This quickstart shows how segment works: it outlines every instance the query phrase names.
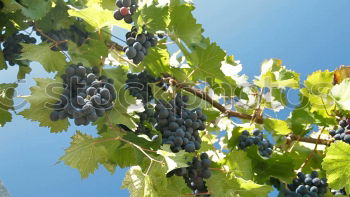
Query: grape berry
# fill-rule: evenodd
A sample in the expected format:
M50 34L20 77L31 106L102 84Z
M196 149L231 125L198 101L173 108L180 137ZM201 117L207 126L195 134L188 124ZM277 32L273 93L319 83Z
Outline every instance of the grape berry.
M19 60L16 59L20 58L21 51L23 47L22 47L21 43L32 44L36 43L36 39L27 35L20 33L14 33L14 34L6 39L3 44L3 54L6 61L12 66L16 64Z
M252 136L249 135L251 134L247 131L243 131L240 137L239 138L238 148L244 150L248 147L254 145L254 144L258 146L259 152L261 156L268 157L272 154L273 150L273 146L268 140L264 138L263 134L260 130L256 129L255 129Z
M133 60L134 65L135 64L139 64L144 58L148 54L148 50L150 47L154 47L156 46L158 41L156 37L152 34L148 32L143 29L143 32L139 34L137 29L134 25L134 27L132 27L131 31L126 34L126 42L128 46L125 46L123 50L128 58L128 59Z
M322 197L326 193L328 189L328 185L327 180L326 178L320 178L319 179L318 174L315 170L310 174L305 174L301 172L298 173L298 178L293 179L293 183L292 184L288 184L288 189L286 189L285 193L285 197L296 197L300 196L301 197L305 196L314 197Z
M187 152L193 152L200 149L201 145L201 139L199 135L199 130L204 130L205 126L204 122L206 121L207 117L202 113L201 109L197 108L193 110L186 109L186 103L189 99L188 96L181 96L181 94L177 94L175 98L169 102L164 101L162 100L158 102L155 108L156 110L155 117L157 121L155 128L161 132L162 136L163 144L169 144L172 151L176 153L183 149Z
M65 73L60 77L65 81L63 85L64 89L63 93L60 97L60 101L53 105L54 110L50 116L50 120L55 121L62 120L66 118L74 119L75 124L79 126L82 125L87 125L91 122L95 122L100 117L104 116L105 112L111 110L113 106L113 102L116 98L116 93L113 84L113 80L109 79L105 76L99 76L99 69L95 67L91 69L83 66L81 63L77 65L72 65L67 68Z
M336 140L340 140L345 142L349 144L350 144L350 129L349 122L350 124L350 119L345 119L347 120L341 120L339 123L340 128L339 128L336 130L334 130L330 131L330 135Z
M136 11L138 7L138 1L136 0L117 0L116 2L116 6L118 7L114 13L114 18L117 20L124 20L126 23L131 24L133 21L132 16Z
M192 162L188 163L189 167L185 168L179 168L172 171L167 174L167 177L170 177L174 175L179 176L183 176L184 179L188 187L192 189L194 195L198 196L202 193L208 193L205 180L203 179L208 179L211 177L211 173L210 169L211 163L207 154L203 152L200 156L200 160L196 157L193 158ZM207 194L203 195L201 196L210 196Z

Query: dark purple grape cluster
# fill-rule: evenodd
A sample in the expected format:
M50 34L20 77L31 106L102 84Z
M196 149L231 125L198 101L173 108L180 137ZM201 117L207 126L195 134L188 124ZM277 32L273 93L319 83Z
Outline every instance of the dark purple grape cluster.
M123 18L126 23L131 24L133 21L132 16L136 11L138 7L138 0L117 0L116 3L117 9L114 13L114 18L117 20L123 20Z
M292 184L288 184L288 189L285 190L285 197L302 197L306 196L311 197L323 197L325 193L326 194L328 190L328 186L327 179L325 178L320 178L319 179L318 174L315 170L310 174L304 174L302 171L297 174L298 178L293 179L293 183Z
M167 177L170 177L174 175L183 177L188 187L192 189L193 193L193 195L198 196L203 196L207 197L209 196L208 191L205 180L203 179L209 179L211 176L210 165L211 167L211 161L206 153L202 153L200 156L200 160L196 157L193 158L192 162L188 163L189 167L185 168L179 168L172 171L167 174Z
M337 190L333 190L332 188L331 193L335 196L346 196L347 195L345 189Z
M87 125L91 122L95 122L100 117L104 116L105 112L111 110L113 107L113 102L116 98L116 92L113 83L115 82L103 75L100 76L99 68L95 67L91 68L84 67L82 64L72 65L67 68L65 74L62 75L64 91L59 100L53 107L54 109L49 118L53 121L62 120L66 118L74 119L75 124L79 126L82 125Z
M50 43L54 42L53 41L47 38L49 37L57 42L58 44L52 47L51 46L51 50L56 51L68 51L68 44L67 40L70 40L77 44L78 47L82 45L86 40L88 38L89 34L88 32L82 30L76 25L72 25L68 28L70 29L52 30L50 31L45 33L45 35L43 35L39 32L38 31L36 35L41 36L42 41L46 41Z
M153 99L153 95L151 87L150 88L149 83L155 83L161 80L154 77L145 70L139 73L127 73L126 88L129 90L130 94L138 99L142 99L143 103L147 103Z
M168 89L168 84L162 82L160 78L156 78L150 74L149 75L148 71L145 70L139 73L127 73L126 88L129 90L130 94L138 99L141 99L144 104L148 103L149 102L154 99L151 87L149 84L151 83L155 83L164 90L164 91Z
M207 116L198 108L191 110L187 109L186 103L188 102L189 98L188 96L182 96L181 94L177 94L175 98L169 102L159 100L155 108L156 110L155 117L157 121L155 128L162 133L162 138L163 144L170 144L171 150L174 152L179 152L180 150L184 150L187 152L193 152L200 149L201 145L201 139L199 135L199 130L204 130L205 126L204 122L207 120Z
M14 33L14 34L7 38L3 43L3 54L6 61L12 66L16 64L20 60L16 60L21 57L20 56L22 48L21 43L31 44L35 44L36 43L36 39L27 35L20 33Z
M153 125L156 123L156 119L154 117L154 109L152 106L148 105L146 106L145 107L145 111L140 113L138 113L139 117L140 117L140 121L137 128L135 132L137 134L144 134L150 137L151 139L153 136L152 132L151 134L151 129L149 129L146 125L146 123L150 123L148 124Z
M252 137L248 131L243 131L240 137L239 136L238 148L244 150L248 147L254 145L254 144L258 146L259 152L261 156L268 157L272 154L273 150L273 146L268 140L264 138L263 134L260 130L256 129L254 129Z
M126 34L126 39L127 46L125 46L123 50L128 58L128 59L133 60L134 65L135 64L139 64L144 58L144 57L148 55L148 49L156 46L158 41L154 34L147 32L144 27L142 33L138 33L137 27L133 26L131 30L131 31Z
M332 137L334 137L335 140L340 140L345 142L349 144L350 144L350 119L345 119L347 120L341 120L339 121L339 125L340 127L336 130L332 130L329 132Z

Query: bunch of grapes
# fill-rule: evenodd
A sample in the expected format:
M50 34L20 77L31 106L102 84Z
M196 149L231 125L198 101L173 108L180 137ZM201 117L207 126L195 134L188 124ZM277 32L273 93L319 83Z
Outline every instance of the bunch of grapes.
M6 39L3 44L3 53L5 60L12 66L19 62L18 61L17 59L20 58L21 51L23 47L22 48L21 43L32 44L36 43L36 39L27 35L20 33L14 33L14 34Z
M134 64L139 64L144 58L148 53L148 49L151 47L155 47L156 46L158 41L156 37L151 33L148 32L143 29L142 33L138 34L138 31L136 27L132 27L131 31L126 34L126 42L128 46L125 46L123 50L128 58L128 59L132 59Z
M333 190L332 188L331 193L335 196L346 196L347 195L345 189L337 190Z
M133 21L132 16L136 11L138 7L138 0L117 0L116 3L117 7L118 7L116 11L114 13L114 17L116 20L120 20L124 19L125 22L129 24L131 24Z
M67 51L68 49L68 45L67 40L70 40L77 44L77 46L81 46L88 37L89 33L80 29L77 25L72 25L68 28L70 29L53 30L45 33L47 35L46 36L41 34L40 32L37 32L37 36L41 36L42 41L53 42L52 40L48 39L48 37L49 37L56 41L58 45L53 46L50 50L57 51Z
M336 140L341 140L349 144L350 144L350 129L349 122L350 124L350 119L345 119L347 120L341 120L339 123L340 128L339 128L336 130L334 130L330 131L330 135Z
M141 72L136 74L130 73L127 74L126 87L129 91L131 95L140 99L144 102L142 103L147 103L153 99L153 97L152 90L148 83L155 83L161 80L158 77L158 79L154 77L145 70Z
M4 8L4 3L0 0L0 10Z
M252 136L249 135L251 134L247 131L243 131L240 137L239 138L238 148L244 150L248 147L254 145L254 144L258 146L259 151L260 155L265 156L263 157L268 157L272 154L273 150L273 146L268 140L264 138L263 134L260 130L256 129L255 129Z
M318 178L318 174L315 170L310 174L305 174L301 172L298 173L298 178L293 179L293 183L292 184L288 184L288 189L286 189L285 193L285 197L304 196L315 197L319 197L324 196L325 193L327 193L328 187L327 179L325 178Z
M164 91L168 89L168 84L164 83L160 78L156 78L150 74L149 74L147 70L145 70L141 72L136 74L132 73L127 73L126 87L130 92L131 95L139 99L141 99L144 104L145 104L153 100L153 95L151 87L149 84L152 83L156 83L157 86L162 88Z
M179 168L172 171L167 174L167 177L170 177L174 175L180 176L184 176L183 177L188 187L192 189L194 195L198 196L202 193L208 193L207 187L204 179L208 179L211 177L211 173L210 169L211 163L207 154L203 152L200 156L200 160L196 157L193 158L192 162L188 163L190 167L184 168ZM206 197L210 196L207 194L201 195Z
M108 78L104 75L100 76L98 67L93 67L92 69L85 67L81 64L76 65L72 65L67 68L65 73L61 77L65 83L63 85L64 89L63 93L60 97L60 101L53 105L54 110L50 116L50 120L55 121L62 120L66 118L74 119L75 124L79 126L82 125L87 125L91 122L95 122L98 118L103 116L105 112L111 110L113 106L113 102L116 98L116 92L113 85L113 80Z
M181 96L181 94L177 94L175 98L169 102L163 101L162 100L158 102L155 108L156 110L155 116L157 121L155 128L161 132L162 136L163 144L170 144L171 150L174 152L178 152L183 149L187 152L193 152L200 149L201 145L201 139L199 135L199 130L204 130L205 126L204 122L208 118L202 112L199 108L192 110L187 109L186 103L189 99L188 96Z
M136 130L136 134L144 134L152 138L153 136L150 129L145 125L146 122L151 123L149 124L153 125L157 122L156 121L154 117L154 109L152 106L148 105L149 106L145 107L145 111L140 113L138 113L139 117L140 117L140 121Z

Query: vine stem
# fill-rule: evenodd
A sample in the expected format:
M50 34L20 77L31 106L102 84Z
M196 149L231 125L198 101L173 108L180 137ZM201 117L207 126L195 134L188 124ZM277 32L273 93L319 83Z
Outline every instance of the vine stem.
M122 46L119 44L115 42L111 41L109 42L105 42L106 46L109 48L115 49L115 50L119 51L123 51L123 46Z
M226 109L226 107L225 107L218 102L212 99L207 93L202 91L202 90L195 88L183 83L180 83L173 78L171 77L166 77L168 78L163 78L163 81L167 81L170 84L178 88L183 89L206 101L216 108L221 112L225 114L229 117L235 117L248 120L252 120L253 118L253 116L246 114L241 113ZM261 116L255 118L255 122L261 124L263 123L263 120Z
M317 139L309 137L303 137L297 136L294 134L292 134L287 137L289 137L289 141L296 141L309 143L316 144L328 145L332 143L333 141L334 140L318 139Z
M310 153L306 159L301 166L300 169L304 168L307 164L312 158L317 150L317 149L319 142L321 136L325 128L324 126L321 130L319 135L318 136L315 146L313 151L311 152Z
M63 51L59 46L59 44L66 42L67 42L67 40L61 41L57 41L46 34L35 24L34 26L36 30L37 31L42 35L54 43L54 45L49 48L52 48L54 46L58 47L60 50L66 57L68 59L71 61L72 61L72 60L69 55L68 55L64 52Z
M263 124L263 119L260 113L255 115L256 117L238 112L226 109L225 107L218 102L214 100L205 92L199 89L193 87L185 83L181 83L176 80L172 77L166 77L162 79L162 80L169 83L171 85L184 90L206 101L212 105L214 107L224 114L229 117L236 117L242 119L248 120L252 120L254 117L254 121L259 124ZM316 144L316 143L326 145L328 145L333 142L333 140L317 139L309 137L301 137L294 134L291 134L287 137L289 137L289 141L297 141Z

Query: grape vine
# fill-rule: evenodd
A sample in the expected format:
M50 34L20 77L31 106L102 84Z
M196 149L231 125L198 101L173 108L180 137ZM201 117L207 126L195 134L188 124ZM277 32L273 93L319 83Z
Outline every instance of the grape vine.
M179 0L165 1L158 0L150 1L125 0L109 1L88 0L84 1L0 1L1 16L5 21L1 25L0 70L8 69L8 65L20 65L19 72L24 79L34 66L42 65L43 70L55 77L35 78L28 81L35 83L30 89L31 95L15 93L23 88L19 81L0 84L0 128L17 119L12 116L22 115L26 120L33 121L55 133L74 130L70 125L95 127L97 132L90 135L83 130L75 132L71 144L60 159L65 164L79 170L84 179L101 166L113 173L117 167L128 168L123 184L133 197L146 196L269 196L270 191L279 190L282 196L317 197L335 195L348 195L350 187L348 161L350 154L350 106L350 67L342 66L334 71L326 70L313 72L302 82L298 73L285 67L279 59L268 59L261 64L261 74L252 80L240 73L242 63L237 60L205 35L203 27L194 16L195 2ZM298 91L300 99L297 106L289 105L287 96L290 89ZM23 109L15 103L21 99L28 105ZM280 113L290 113L284 120L278 118Z

